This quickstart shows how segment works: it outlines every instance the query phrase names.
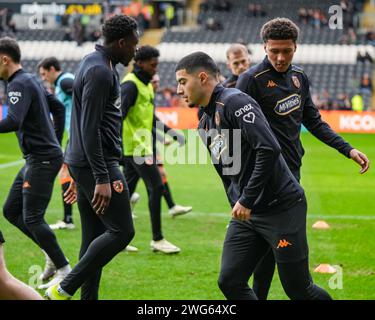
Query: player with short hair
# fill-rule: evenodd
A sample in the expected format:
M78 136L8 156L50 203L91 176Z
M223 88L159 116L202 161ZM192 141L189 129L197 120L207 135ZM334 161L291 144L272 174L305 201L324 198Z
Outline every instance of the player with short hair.
M141 177L146 185L149 201L149 208L152 230L152 240L150 244L152 250L162 252L166 254L179 253L181 249L176 246L165 239L162 232L161 211L161 200L164 190L164 185L155 160L154 151L154 141L153 129L155 121L154 112L154 91L151 82L152 77L156 74L158 63L159 52L155 47L145 45L139 48L136 53L134 58L135 62L134 66L134 70L126 75L121 86L123 119L124 118L123 126L124 162L124 175L126 176L130 194L134 193L139 177Z
M240 43L234 43L228 48L226 53L227 61L227 68L231 71L231 75L223 82L223 87L235 87L236 83L238 79L239 75L246 71L250 66L251 60L248 48L244 45Z
M222 180L232 207L232 219L229 224L223 249L219 286L227 299L258 299L247 283L255 268L270 246L276 258L281 282L286 293L292 299L331 299L328 293L314 284L309 271L308 258L308 249L306 233L306 217L307 205L303 190L288 168L282 155L280 147L257 102L237 89L223 87L217 80L218 65L206 54L199 51L185 57L178 63L175 70L178 84L177 93L192 107L199 105L204 107L204 114L199 123L199 132L213 159L217 162L215 167ZM237 154L239 159L232 157Z
M97 300L102 268L130 243L135 233L131 213L127 184L119 166L119 161L121 157L121 124L122 120L119 76L115 68L118 63L127 66L134 55L138 41L137 24L133 18L125 15L115 15L105 22L102 28L104 40L104 45L96 45L94 52L84 57L76 74L73 87L73 105L70 137L65 157L65 161L68 165L72 177L76 183L77 189L77 202L81 218L82 232L82 239L79 262L61 283L48 289L45 294L49 299L62 300L71 298L80 287L82 300ZM66 193L66 201L71 202L75 200L73 183Z
M222 82L223 86L228 88L232 88L236 86L237 81L240 74L244 72L250 67L251 61L250 53L248 48L244 45L240 43L234 43L228 48L226 52L227 62L227 68L231 71L231 75ZM199 108L198 113L198 119L200 119L204 113L203 108Z
M185 144L185 139L184 135L179 133L175 130L171 128L160 120L156 115L154 115L155 119L153 129L154 144L153 151L154 156L163 182L164 188L163 196L166 202L169 209L169 213L172 218L181 215L188 213L192 210L192 206L183 206L175 203L170 188L165 167L163 163L162 157L159 153L157 147L156 140L163 144L167 146L174 141L178 142L181 147ZM155 74L151 80L151 83L155 94L158 90L160 85L160 78L158 74ZM162 129L165 136L159 133L156 129ZM170 136L173 140L166 140L165 135ZM161 127L156 128L156 124Z
M69 135L71 118L72 98L74 75L68 72L62 72L60 61L55 57L48 57L39 62L38 69L39 74L42 80L47 82L54 87L55 95L64 106L65 108L65 130ZM72 205L63 201L64 212L64 216L62 220L57 221L57 223L50 225L51 229L74 229L74 224L72 214ZM62 189L62 195L68 190L71 180L71 178L66 164L63 165L59 173L60 182Z
M19 172L14 181L3 208L4 217L35 242L49 257L57 269L55 277L48 283L40 286L40 288L46 288L60 281L71 269L69 263L59 245L55 235L43 218L52 195L54 181L63 161L63 154L60 146L63 134L65 117L65 110L63 105L51 94L42 87L35 76L25 72L20 64L21 54L20 49L16 40L6 37L0 39L0 77L8 81L7 92L7 102L9 109L7 117L0 121L0 133L11 132L15 131L26 163ZM50 116L50 112L54 118L52 123Z
M361 174L369 169L369 161L366 155L357 150L331 129L329 125L322 119L318 109L314 104L311 97L308 78L303 70L292 63L297 44L299 29L292 21L286 18L276 18L265 23L261 30L261 38L263 39L266 56L262 62L253 66L239 77L236 87L249 95L257 101L281 147L281 151L289 168L296 179L300 181L300 171L304 150L300 138L301 126L303 125L317 138L329 146L335 149L345 156L352 159L361 166ZM272 280L275 264L271 249L254 273L254 289L259 299L266 299Z

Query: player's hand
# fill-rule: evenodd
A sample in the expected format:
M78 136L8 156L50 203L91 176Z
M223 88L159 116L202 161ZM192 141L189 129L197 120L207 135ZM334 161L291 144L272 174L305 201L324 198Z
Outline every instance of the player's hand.
M69 188L67 190L64 194L63 196L64 198L64 202L71 205L72 204L74 204L77 200L77 193L76 184L74 180L72 179L70 182Z
M369 168L370 162L366 155L356 149L352 149L350 152L350 158L354 160L356 162L361 166L360 174L362 174L366 172Z
M94 195L92 200L92 204L93 208L96 212L96 214L104 214L105 211L108 207L110 203L111 195L111 187L110 183L105 183L107 184L97 184L95 187Z
M250 219L251 209L249 209L243 206L237 201L237 202L235 205L232 210L232 217L238 219L242 221L248 220Z

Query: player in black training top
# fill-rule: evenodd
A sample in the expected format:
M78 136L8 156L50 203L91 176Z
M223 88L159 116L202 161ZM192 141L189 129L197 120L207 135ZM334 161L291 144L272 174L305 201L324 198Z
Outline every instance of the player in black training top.
M183 58L176 66L176 76L178 86L177 93L192 107L196 105L203 106L205 112L199 123L199 132L213 159L217 164L216 168L223 181L232 209L232 219L228 227L222 255L221 270L219 280L219 286L227 299L258 299L247 283L257 264L271 246L278 265L280 279L287 295L292 299L331 299L328 294L312 282L308 264L308 250L306 234L306 216L307 206L303 190L288 168L281 153L280 147L257 102L247 95L234 88L225 88L218 83L217 76L218 68L214 61L205 53L197 52Z
M250 53L247 47L240 43L234 43L226 50L227 63L227 67L231 73L222 83L223 86L229 88L235 88L239 75L246 71L250 66L251 60ZM203 108L198 109L198 118L200 119L204 113Z
M365 154L355 149L332 130L328 124L322 120L320 113L312 101L309 88L309 79L302 69L292 64L292 60L297 47L296 44L300 30L291 20L284 18L278 18L268 22L262 27L261 34L267 55L261 63L253 66L239 77L236 88L248 94L258 102L274 133L281 147L281 151L289 168L299 182L301 162L304 152L300 138L301 127L302 123L313 135L326 144L337 150L345 156L352 159L361 166L361 173L366 172L369 167L369 161ZM275 263L271 249L254 273L254 289L259 299L266 299L273 276Z
M77 200L81 218L82 228L82 241L79 261L70 274L57 286L51 287L45 294L51 299L69 299L81 286L81 299L98 299L99 284L103 267L118 253L126 247L135 234L131 213L128 190L123 174L119 167L119 161L122 155L120 131L122 119L119 76L115 68L119 62L126 67L133 57L138 43L137 24L133 18L123 15L117 15L106 21L103 26L104 46L96 45L95 51L84 58L80 65L75 78L73 88L73 105L70 136L65 158L71 174L77 185ZM74 199L73 186L67 192L68 203Z
M51 94L42 87L34 75L25 72L20 65L21 52L17 43L13 38L0 38L0 77L8 81L7 92L7 102L9 109L7 117L0 122L0 133L11 132L15 131L26 163L16 176L3 208L5 218L33 240L49 257L57 269L56 275L49 283L39 286L39 288L46 288L62 280L71 269L69 264L62 251L53 232L44 219L45 212L52 195L54 180L63 162L62 151L60 145L64 129L65 115L64 106ZM53 123L50 117L51 112L53 116Z
M235 87L239 76L244 72L250 67L251 60L250 55L248 48L244 45L240 43L234 43L226 50L227 63L227 67L231 73L229 77L222 83L224 87L231 88Z
M65 130L69 137L71 117L73 84L74 75L68 72L62 71L61 64L59 60L55 57L48 57L40 61L37 67L41 79L49 84L54 90L54 94L65 107ZM72 205L68 204L64 201L63 202L64 214L63 219L58 221L55 223L50 225L51 229L71 229L75 228L72 212ZM72 179L70 175L66 164L64 163L58 175L62 190L62 197L69 187Z

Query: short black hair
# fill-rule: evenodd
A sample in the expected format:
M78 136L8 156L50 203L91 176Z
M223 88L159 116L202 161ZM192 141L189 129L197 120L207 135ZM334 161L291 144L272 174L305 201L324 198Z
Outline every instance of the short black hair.
M195 52L193 53L188 55L181 59L178 63L175 69L175 72L185 69L189 74L193 73L200 69L203 69L207 71L213 76L216 77L219 71L219 69L217 65L214 61L210 56L203 52Z
M52 66L57 71L61 71L61 66L59 60L55 57L47 57L39 62L37 67L39 71L40 67L41 68L48 70L50 70Z
M125 15L116 15L105 21L102 27L102 32L104 39L105 44L109 44L115 41L132 35L137 29L137 23L132 17Z
M262 26L261 30L260 35L265 44L268 40L286 40L290 39L294 42L298 42L297 41L299 34L299 29L294 22L287 18L276 18L269 21Z
M152 58L158 58L160 55L159 50L153 47L148 45L144 45L144 46L139 47L136 51L134 58L134 61L143 61L148 60Z
M8 37L2 37L4 38L0 38L0 53L8 55L12 60L15 63L20 63L21 57L21 53L20 48L16 40L12 38Z

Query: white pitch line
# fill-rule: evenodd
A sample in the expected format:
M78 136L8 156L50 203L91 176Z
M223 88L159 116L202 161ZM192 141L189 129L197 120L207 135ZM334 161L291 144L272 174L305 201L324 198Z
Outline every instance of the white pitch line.
M375 215L329 215L323 214L325 215L313 214L307 214L308 219L309 218L318 219L327 219L348 220L375 220ZM224 217L230 218L230 212L226 213L222 213L216 212L212 213L204 212L197 212L193 211L190 213L186 214L186 216L193 215L203 215L207 216Z
M24 164L25 162L25 160L19 160L11 162L8 163L0 164L0 170L3 169L11 167L21 165L19 164Z

